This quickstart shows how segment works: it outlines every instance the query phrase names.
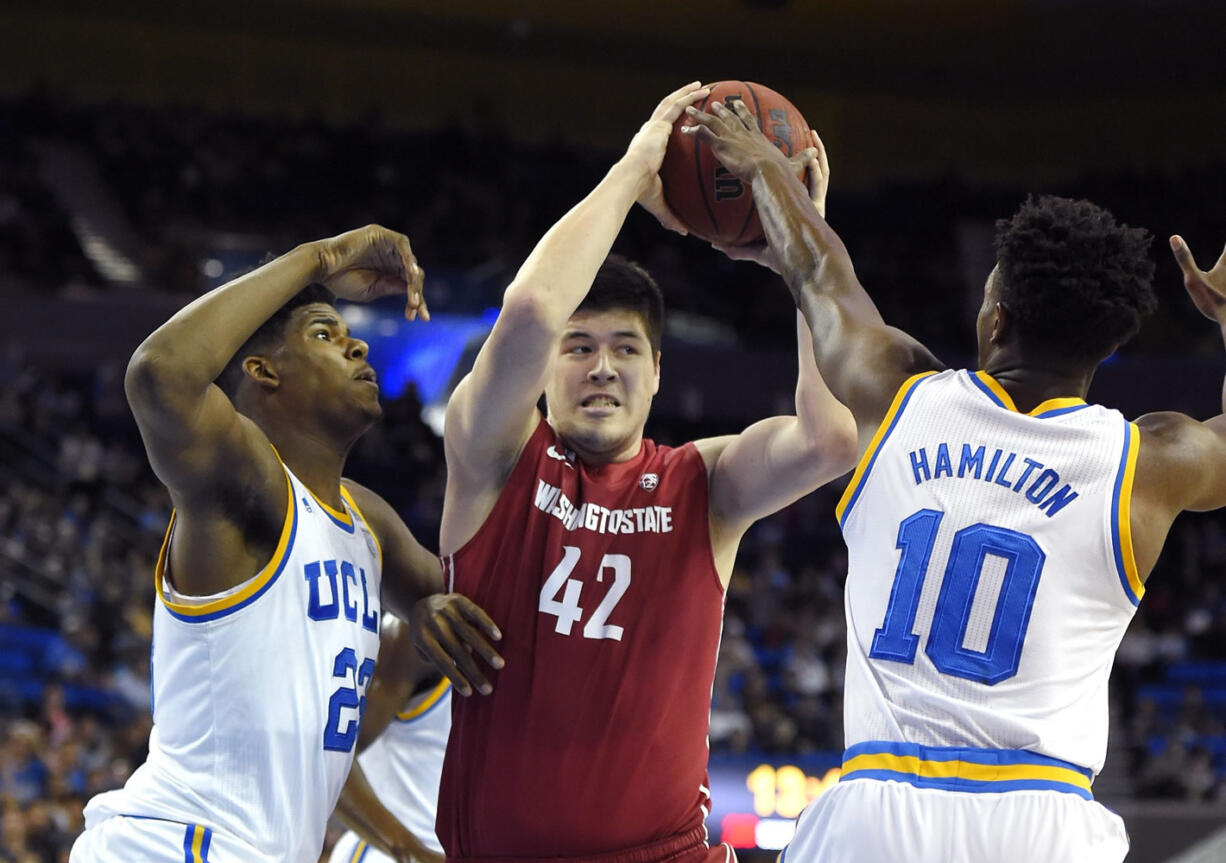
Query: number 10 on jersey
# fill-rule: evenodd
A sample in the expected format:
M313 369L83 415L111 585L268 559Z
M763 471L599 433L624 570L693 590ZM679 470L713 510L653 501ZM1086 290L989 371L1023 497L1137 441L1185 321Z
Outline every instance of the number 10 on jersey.
M954 538L937 599L925 652L939 672L991 685L1016 676L1033 603L1046 556L1032 536L1002 527L979 523L959 530ZM919 638L913 631L923 584L930 570L930 560L944 512L922 509L901 521L896 544L901 553L882 626L875 631L869 657L913 665ZM990 555L1004 559L1006 566L984 652L963 646L986 557Z
M563 635L571 635L573 624L581 619L584 610L578 605L583 584L580 580L570 577L580 562L581 551L578 547L563 546L564 556L542 585L538 606L540 613L556 616L555 631ZM623 627L606 622L631 583L631 559L623 554L604 554L596 573L596 582L604 582L606 572L612 573L612 584L581 631L584 638L622 640Z

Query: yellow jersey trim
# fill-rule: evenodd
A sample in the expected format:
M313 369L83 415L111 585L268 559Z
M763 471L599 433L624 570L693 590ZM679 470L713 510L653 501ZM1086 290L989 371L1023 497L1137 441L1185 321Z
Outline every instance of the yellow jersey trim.
M349 512L335 509L326 503L316 495L314 491L307 487L303 484L315 502L335 521L346 527L353 528L353 519ZM342 485L341 490L342 497L351 503Z
M983 369L973 372L974 377L995 396L1002 406L1015 413L1021 413L1010 395L999 382ZM1037 417L1046 412L1084 406L1087 405L1083 398L1076 397L1058 397L1043 401L1025 414L1029 416Z
M347 504L362 522L374 541L380 566L382 569L383 556L381 544L377 532L374 530L369 521L355 501L348 489L342 484L340 491L343 498Z
M201 847L203 842L204 828L200 825L195 825L192 836L191 847L191 858L194 863L202 863Z
M172 615L182 620L197 622L218 617L251 601L266 589L281 571L288 556L296 526L296 506L293 488L288 471L285 471L287 507L282 530L276 547L270 560L258 574L246 582L242 589L230 595L202 604L175 603L166 597L163 588L169 545L176 514L173 510L155 569L155 586L158 597Z
M1028 416L1037 416L1048 411L1056 410L1073 407L1078 407L1086 404L1085 400L1078 397L1059 397L1044 401L1028 412Z
M1122 481L1120 488L1116 518L1120 550L1124 573L1138 603L1145 593L1145 586L1140 577L1136 562L1131 531L1131 498L1139 451L1140 433L1136 423L1130 421L1128 425L1131 432L1128 442Z
M349 863L358 863L361 859L369 844L364 840L360 840L356 846L350 859Z
M885 770L932 779L955 778L984 782L1000 782L1033 780L1064 783L1078 787L1087 792L1091 790L1090 780L1077 770L1051 765L1029 764L984 764L959 760L938 761L922 760L918 756L879 753L858 755L844 762L842 772L844 777L861 770Z
M995 380L990 374L982 370L973 373L976 378L993 393L1002 404L1007 409L1016 413L1020 412L1009 394L1000 383Z
M397 719L403 721L414 719L424 714L438 703L451 685L449 680L444 679L417 704L408 710L396 714Z
M877 452L892 429L905 402L914 388L922 379L934 375L935 370L915 375L907 379L899 388L891 405L858 463L854 473L836 507L836 517L841 526L844 522L846 513L870 470Z

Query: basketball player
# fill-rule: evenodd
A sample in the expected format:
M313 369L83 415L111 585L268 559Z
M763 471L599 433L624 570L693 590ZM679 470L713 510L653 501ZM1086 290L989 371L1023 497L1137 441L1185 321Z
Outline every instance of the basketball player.
M820 381L803 327L795 416L770 417L737 434L667 448L642 436L659 382L663 301L645 270L608 252L628 212L638 200L667 225L679 225L662 203L658 172L672 125L684 108L708 93L695 82L665 98L600 184L545 234L509 286L494 329L448 405L444 437L448 474L440 541L449 583L501 621L505 664L490 698L456 703L441 783L437 831L450 859L571 858L601 855L600 861L729 860L731 848L708 849L703 823L710 804L706 780L708 716L725 593L740 537L750 525L851 468L854 424ZM543 391L549 410L543 417L536 406Z
M497 636L492 624L464 598L430 596L442 588L440 567L380 497L340 476L349 447L380 417L378 390L363 341L351 337L328 292L353 300L406 294L408 318L429 316L422 294L422 273L404 236L373 226L302 246L189 304L145 340L129 363L125 386L153 468L169 490L175 509L157 567L152 669L154 726L148 759L121 789L97 796L85 808L86 831L73 846L72 863L272 861L317 861L327 820L349 771L368 684L374 671L383 603L401 615L414 608L436 649L448 652L465 687L469 679L457 670L475 665L470 651L495 659L478 630ZM439 625L450 614L456 626Z
M367 691L367 705L358 739L358 755L337 805L337 813L352 827L335 844L329 863L391 863L394 859L380 849L389 845L387 838L399 836L399 847L408 848L411 841L399 833L407 830L423 848L411 856L419 863L435 863L443 859L435 830L438 790L444 753L451 724L451 684L430 664L425 662L412 647L407 626L390 614L383 616L379 668ZM381 820L385 812L394 817L388 822Z
M740 103L692 113L694 131L732 173L751 185L773 257L812 329L817 362L834 392L856 414L862 459L836 511L849 549L844 759L841 782L802 813L786 861L1120 861L1129 847L1121 819L1093 800L1091 784L1106 757L1108 673L1175 515L1226 505L1226 417L1200 422L1175 412L1154 413L1129 423L1116 411L1084 402L1096 366L1133 335L1155 303L1147 232L1122 225L1091 203L1047 196L1028 199L1011 219L997 223L997 264L988 277L977 322L979 371L948 369L915 339L885 323L856 277L847 252ZM1170 241L1196 303L1220 325L1226 321L1226 258L1207 274L1198 270L1181 239Z

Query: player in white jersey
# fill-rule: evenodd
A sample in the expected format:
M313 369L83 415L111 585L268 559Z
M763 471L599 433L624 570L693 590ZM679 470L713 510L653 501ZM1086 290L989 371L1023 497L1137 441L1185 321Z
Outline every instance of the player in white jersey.
M329 863L394 863L393 859L379 849L379 835L389 835L398 825L371 826L385 811L396 817L400 828L409 830L432 854L416 854L417 863L441 863L443 850L434 830L442 765L451 725L451 684L431 665L423 661L411 644L407 627L392 615L384 615L380 668L367 693L367 707L358 741L358 756L337 805L337 814L352 828L335 843Z
M458 684L487 687L469 651L499 661L466 618L495 638L495 627L465 598L441 596L441 567L381 497L341 476L348 449L382 414L365 343L350 336L328 293L356 300L407 294L407 316L427 316L420 269L404 236L373 226L303 246L191 303L145 340L130 362L124 384L153 468L169 490L175 509L157 567L152 669L154 726L148 759L121 789L94 797L85 809L86 830L73 846L71 863L157 862L316 863L322 847L325 825L350 768L379 643L379 623L384 605L401 615L414 613L420 627L450 652ZM421 846L394 848L403 860Z
M832 391L853 411L859 428L861 461L837 510L849 551L844 761L841 782L802 813L786 861L968 861L1120 861L1129 847L1122 820L1092 800L1091 782L1103 764L1107 740L1107 682L1113 657L1176 514L1226 506L1226 416L1201 422L1177 413L1149 414L1133 422L1084 400L1096 366L1135 333L1154 304L1148 233L1121 225L1093 203L1052 197L1030 198L1010 220L998 222L997 265L988 277L977 323L980 371L950 371L913 338L886 324L856 278L847 252L741 104L692 113L694 134L710 142L723 165L751 186L770 246L731 255L757 258L781 271L812 330L818 364ZM1171 238L1189 290L1204 313L1226 326L1226 254L1210 274L1196 268L1182 240Z

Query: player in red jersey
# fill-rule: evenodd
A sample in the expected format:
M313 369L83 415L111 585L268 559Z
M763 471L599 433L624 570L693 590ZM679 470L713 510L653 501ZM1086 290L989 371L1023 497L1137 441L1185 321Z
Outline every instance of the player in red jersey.
M668 448L642 437L659 379L663 304L654 282L640 267L607 255L625 217L637 200L673 230L680 226L662 201L658 172L674 120L709 92L695 82L666 97L601 183L545 234L506 291L500 316L474 365L449 402L444 435L448 474L441 537L445 571L454 589L479 603L502 627L504 666L489 697L456 700L440 792L437 833L450 859L601 857L601 861L726 860L731 849L708 849L703 821L709 806L706 774L709 707L725 593L740 538L749 526L851 468L856 443L854 422L819 377L807 331L799 322L800 358L795 414L758 421L742 433ZM825 177L816 176L815 198L824 198ZM545 418L536 407L543 390L549 407Z

